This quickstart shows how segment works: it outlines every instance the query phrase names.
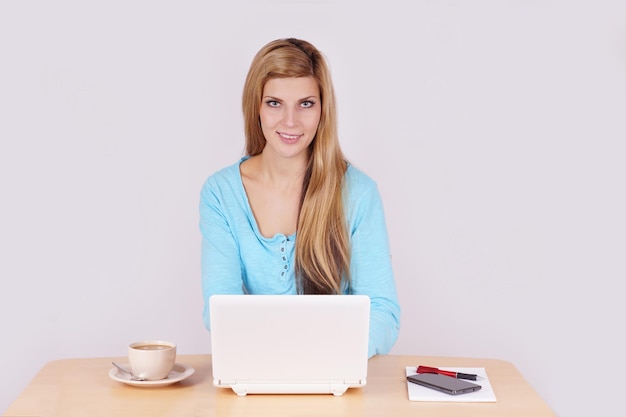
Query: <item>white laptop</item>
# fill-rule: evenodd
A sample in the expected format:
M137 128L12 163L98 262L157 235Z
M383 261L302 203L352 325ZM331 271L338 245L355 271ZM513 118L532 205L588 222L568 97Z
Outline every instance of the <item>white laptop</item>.
M255 394L326 394L342 395L348 388L365 386L366 382L368 359L368 343L370 298L364 295L213 295L209 302L210 314L213 382L216 387L232 388L238 395Z

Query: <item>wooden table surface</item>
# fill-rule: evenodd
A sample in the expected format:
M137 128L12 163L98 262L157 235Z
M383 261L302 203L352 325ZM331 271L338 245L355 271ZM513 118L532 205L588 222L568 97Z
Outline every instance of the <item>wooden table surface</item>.
M375 356L369 360L367 386L348 390L343 396L321 395L250 395L239 398L231 389L215 388L212 382L211 355L179 355L176 362L195 367L195 373L187 379L169 386L156 388L134 387L111 379L108 374L113 360L125 363L124 357L66 359L47 363L2 416L11 417L60 416L64 417L167 416L175 417L230 416L278 417L337 416L391 416L395 417L410 416L451 416L476 417L503 416L510 417L527 416L538 417L555 415L547 405L513 365L506 361L490 359L388 355ZM405 367L425 364L443 367L484 367L497 397L497 403L414 402L408 400Z

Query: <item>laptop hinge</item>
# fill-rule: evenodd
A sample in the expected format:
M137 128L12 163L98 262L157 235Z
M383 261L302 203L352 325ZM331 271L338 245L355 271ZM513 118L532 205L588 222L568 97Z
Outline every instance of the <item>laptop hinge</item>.
M356 380L344 380L344 384L349 385L362 385L364 382L364 380L360 379Z
M229 386L234 385L238 382L235 380L230 381L228 380L216 380L214 385L219 386Z

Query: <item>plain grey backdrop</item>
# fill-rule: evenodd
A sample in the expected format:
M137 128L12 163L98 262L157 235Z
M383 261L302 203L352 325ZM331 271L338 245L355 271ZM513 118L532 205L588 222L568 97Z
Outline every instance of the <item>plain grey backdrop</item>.
M267 41L290 36L308 39L324 52L330 62L338 98L341 141L347 157L376 180L384 200L398 288L403 311L401 335L392 353L496 358L511 361L559 416L615 415L622 404L625 303L621 283L626 276L626 167L626 4L622 1L353 0L107 1L4 1L0 1L0 323L0 411L5 410L45 362L63 358L125 355L126 343L146 337L176 340L180 353L210 353L210 338L201 321L198 214L199 190L206 176L242 156L243 140L240 100L244 78L253 55Z

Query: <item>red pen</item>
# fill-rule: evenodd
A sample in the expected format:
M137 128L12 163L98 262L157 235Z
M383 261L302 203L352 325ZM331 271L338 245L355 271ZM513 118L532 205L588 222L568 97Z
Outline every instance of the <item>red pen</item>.
M459 379L476 380L478 375L473 374L469 374L458 372L442 370L434 367L422 366L417 366L417 373L435 373L449 376L455 378Z

